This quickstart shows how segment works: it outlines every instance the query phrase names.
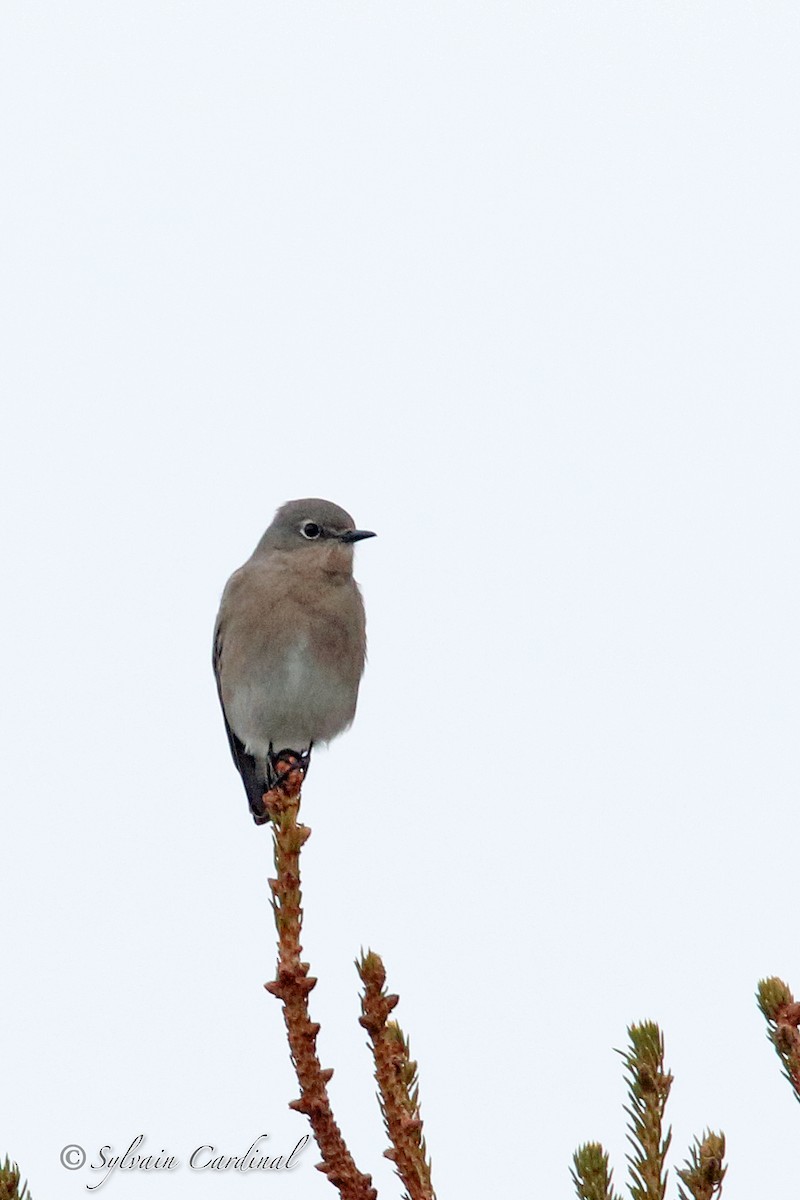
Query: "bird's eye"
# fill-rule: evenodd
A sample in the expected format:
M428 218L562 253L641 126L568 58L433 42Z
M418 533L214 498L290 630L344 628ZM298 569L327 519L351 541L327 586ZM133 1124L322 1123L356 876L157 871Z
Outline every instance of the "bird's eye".
M304 523L301 528L301 532L306 539L313 540L319 538L322 532L320 526L313 522L309 521Z

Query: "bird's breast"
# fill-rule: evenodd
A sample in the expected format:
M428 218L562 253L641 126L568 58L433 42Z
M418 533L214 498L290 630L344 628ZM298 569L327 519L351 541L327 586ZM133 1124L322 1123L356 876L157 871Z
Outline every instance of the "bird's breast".
M295 619L267 623L257 644L251 643L235 682L226 696L225 705L231 726L251 752L262 758L271 743L277 749L304 749L312 742L326 742L344 730L353 719L364 658L362 637L348 623L306 607Z

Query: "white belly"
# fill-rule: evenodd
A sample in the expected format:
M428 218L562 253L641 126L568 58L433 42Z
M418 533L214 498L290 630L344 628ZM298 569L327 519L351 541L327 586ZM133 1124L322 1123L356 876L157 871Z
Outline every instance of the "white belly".
M270 662L269 672L254 666L226 697L226 713L232 728L249 753L260 759L267 755L270 745L277 751L283 749L306 750L312 742L319 743L328 741L346 728L353 719L358 689L329 666L323 667L311 656L306 643L298 643Z

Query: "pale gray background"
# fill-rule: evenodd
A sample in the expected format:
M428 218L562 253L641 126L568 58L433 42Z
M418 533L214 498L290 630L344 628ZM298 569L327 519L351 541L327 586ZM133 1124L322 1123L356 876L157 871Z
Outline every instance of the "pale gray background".
M387 1197L400 1194L386 1159L351 961L362 944L383 952L421 1068L424 1114L440 1197L570 1196L569 1157L580 1140L603 1139L624 1182L623 1085L617 1056L630 1020L656 1018L666 1031L677 1156L707 1123L729 1135L729 1200L797 1195L800 1118L752 998L759 976L778 972L800 991L797 927L798 533L798 8L776 3L196 3L26 3L7 3L2 19L3 534L2 1145L24 1163L37 1199L84 1196L89 1172L66 1173L57 1158L65 1142L122 1149L136 1133L182 1157L206 1139L233 1154L264 1129L285 1152L303 1132L278 1004L261 989L274 970L269 834L253 827L227 749L210 670L210 636L220 590L286 497L329 496L381 535L356 553L369 616L370 658L355 729L314 761L303 808L314 834L305 854L306 949L321 982L312 999L337 1114L354 1152ZM165 1175L117 1178L100 1193L120 1197L332 1197L310 1151L292 1177Z

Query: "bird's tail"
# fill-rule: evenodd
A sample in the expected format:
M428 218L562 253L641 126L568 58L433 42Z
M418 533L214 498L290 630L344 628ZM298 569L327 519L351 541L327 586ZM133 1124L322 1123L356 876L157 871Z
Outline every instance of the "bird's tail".
M240 739L228 727L229 739L235 763L242 779L246 792L251 813L256 824L260 826L269 820L263 801L263 796L268 787L263 767L254 756L248 753Z
M261 825L267 823L270 819L263 802L263 796L266 790L266 785L262 778L255 759L248 755L249 764L247 769L242 769L241 773L248 799L249 807L255 823Z

